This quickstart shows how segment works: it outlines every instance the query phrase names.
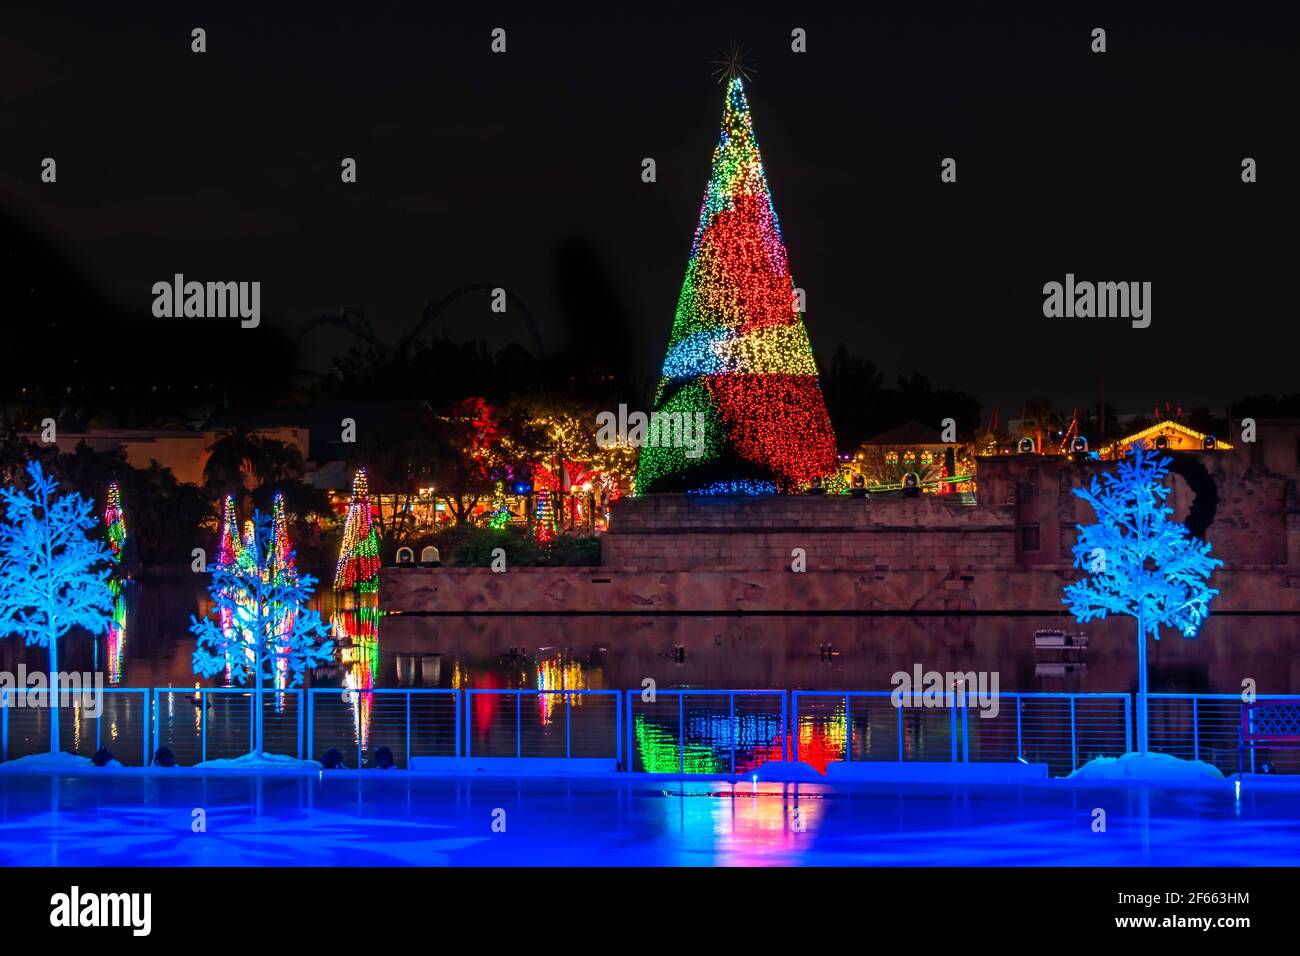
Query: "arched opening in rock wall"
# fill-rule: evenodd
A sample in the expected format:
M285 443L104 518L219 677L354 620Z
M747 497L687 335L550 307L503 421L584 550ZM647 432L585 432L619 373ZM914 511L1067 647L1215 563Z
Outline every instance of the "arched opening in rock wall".
M1170 456L1172 461L1170 471L1179 476L1186 482L1194 497L1184 524L1193 536L1203 539L1216 514L1219 499L1216 482L1203 462L1194 456L1174 454Z

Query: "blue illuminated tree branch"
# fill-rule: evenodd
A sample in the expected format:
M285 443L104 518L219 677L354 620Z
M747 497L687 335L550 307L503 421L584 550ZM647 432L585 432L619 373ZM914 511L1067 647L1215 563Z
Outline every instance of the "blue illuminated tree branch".
M1146 635L1159 639L1161 626L1173 627L1192 639L1209 613L1209 602L1219 592L1207 585L1213 569L1224 562L1209 556L1211 544L1193 537L1182 524L1168 520L1174 511L1164 503L1171 490L1164 483L1171 460L1140 447L1099 479L1094 477L1089 488L1073 491L1092 506L1100 522L1078 527L1079 537L1072 550L1077 568L1086 568L1091 574L1065 587L1065 601L1080 623L1118 613L1137 618L1139 659L1138 724L1138 752L1148 751Z
M289 688L298 685L309 668L332 661L334 649L329 626L308 605L317 580L313 576L287 573L275 553L271 518L255 511L253 546L245 551L246 560L213 567L209 592L214 603L210 616L191 620L190 630L197 638L192 660L195 672L208 678L226 670L235 683L246 686L251 678L255 691L254 753L260 758L264 752L264 680L282 677Z
M48 648L50 680L50 752L60 751L58 708L58 640L73 627L81 627L93 635L104 633L111 619L113 602L108 582L113 557L99 536L100 526L91 500L75 493L58 496L58 481L44 473L38 461L28 462L28 489L0 488L6 514L0 525L0 636L20 635L27 644Z

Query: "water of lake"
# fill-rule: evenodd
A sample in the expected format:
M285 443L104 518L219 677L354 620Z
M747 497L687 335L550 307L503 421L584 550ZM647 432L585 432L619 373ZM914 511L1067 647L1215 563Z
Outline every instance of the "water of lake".
M649 677L661 688L889 690L893 673L920 665L926 670L997 672L1002 691L1112 692L1135 689L1135 623L1127 617L1077 626L1070 617L988 616L437 616L389 615L327 591L317 596L316 607L335 625L339 662L312 675L313 686L618 689L639 687ZM101 639L72 635L64 643L61 670L104 671L110 684L122 686L192 686L190 616L208 608L200 582L186 578L145 578L126 587L113 630ZM1238 693L1245 678L1254 678L1259 693L1300 692L1300 616L1212 616L1195 641L1170 633L1150 648L1152 691ZM1090 646L1073 656L1034 647L1034 630L1054 626L1087 634ZM0 669L13 671L20 660L32 668L46 667L45 651L0 639Z

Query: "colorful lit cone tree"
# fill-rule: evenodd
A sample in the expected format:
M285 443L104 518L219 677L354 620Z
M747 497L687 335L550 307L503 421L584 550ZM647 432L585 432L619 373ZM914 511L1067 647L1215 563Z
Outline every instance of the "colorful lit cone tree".
M264 682L282 677L285 687L298 686L308 668L331 662L334 648L329 627L308 605L316 583L315 577L271 573L276 560L272 520L256 511L252 523L253 531L245 543L243 559L225 567L214 564L209 592L213 601L212 615L200 620L192 617L190 629L197 639L192 661L195 672L207 678L227 669L233 682L245 687L251 679L256 695L253 753L260 759L264 754ZM222 625L227 619L234 623L228 628Z
M126 598L122 582L116 575L109 580L110 593L113 600L113 608L104 643L104 663L110 684L120 683L126 624ZM114 480L109 483L106 495L106 505L103 517L108 542L113 562L119 566L118 571L122 573L128 535L118 482ZM98 642L96 642L96 667L100 666L98 660Z
M504 529L508 525L512 515L505 502L504 487L504 481L498 480L495 483L492 501L492 509L486 520L486 525L490 528L497 530Z
M265 574L272 580L295 581L299 575L290 538L284 496L278 492L273 497L272 518L272 537ZM292 608L286 608L282 613L276 633L287 633L292 631L294 612ZM287 686L288 672L282 660L277 667L276 687L282 689ZM277 710L282 709L285 699L277 694Z
M57 681L59 671L58 640L75 626L95 635L103 634L111 622L114 600L109 584L113 554L100 538L92 500L75 493L57 496L59 482L44 473L38 461L27 464L29 479L26 491L11 487L0 490L7 514L0 524L0 636L16 635L24 638L26 644L48 648L50 681L50 753L60 751Z
M1208 615L1210 601L1219 592L1207 585L1211 572L1224 562L1210 557L1211 544L1193 537L1182 524L1168 520L1173 511L1164 503L1171 490L1163 483L1171 460L1140 447L1109 472L1074 493L1092 506L1100 523L1078 527L1078 539L1072 550L1076 567L1089 569L1090 575L1065 587L1065 602L1081 623L1115 613L1137 618L1139 684L1137 709L1139 754L1148 753L1147 635L1158 640L1161 626L1176 627L1186 638L1193 638Z
M242 562L243 544L239 529L240 525L233 495L228 495L224 500L220 532L215 563L215 567L227 570ZM228 633L234 629L235 624L234 615L228 610L219 612L220 625Z
M114 563L121 563L127 535L123 509L121 503L120 490L117 481L111 481L108 487L107 500L104 517L110 549Z
M363 593L378 591L378 576L381 565L378 536L373 524L367 476L365 468L359 468L354 477L352 493L347 512L333 588L338 591L355 589Z
M277 492L273 498L272 513L272 532L270 558L267 571L272 577L280 576L293 579L298 573L294 557L294 553L289 534L285 503L283 494Z
M703 423L702 454L685 442L665 442L661 427L656 448L645 435L636 476L636 492L788 492L835 471L835 441L818 378L817 369L788 266L786 250L766 179L741 78L735 75L728 83L721 131L654 404L654 412L662 416L680 414Z
M239 522L233 496L227 496L224 500L223 513L216 563L218 567L227 568L237 562L242 548L242 542L239 532Z

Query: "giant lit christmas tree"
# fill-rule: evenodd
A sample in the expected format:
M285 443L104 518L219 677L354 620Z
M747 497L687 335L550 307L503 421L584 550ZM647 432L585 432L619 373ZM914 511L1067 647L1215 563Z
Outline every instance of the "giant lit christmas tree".
M733 76L728 82L720 140L713 154L712 169L680 296L653 410L662 418L679 412L704 423L702 455L684 442L659 443L642 447L636 483L637 492L757 493L794 491L814 477L834 472L835 445L808 336L800 312L779 225L767 184L741 77Z
M348 508L334 583L335 590L349 590L354 588L363 593L377 591L380 566L378 537L372 519L367 475L364 468L359 468L354 477L352 493Z

